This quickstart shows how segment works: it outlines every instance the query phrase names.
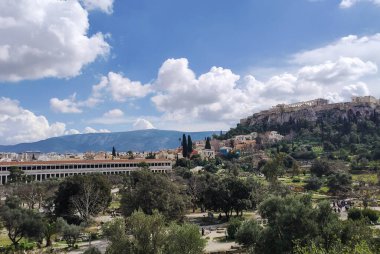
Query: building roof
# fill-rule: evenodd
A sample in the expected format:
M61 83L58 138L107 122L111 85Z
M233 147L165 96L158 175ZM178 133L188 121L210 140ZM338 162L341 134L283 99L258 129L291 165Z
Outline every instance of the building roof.
M8 162L0 162L0 166L27 165L39 165L58 164L89 164L110 163L133 163L148 162L146 163L153 162L170 162L170 160L160 159L135 159L131 160L127 159L119 159L115 160L63 160L41 161L24 161L20 162L16 161Z

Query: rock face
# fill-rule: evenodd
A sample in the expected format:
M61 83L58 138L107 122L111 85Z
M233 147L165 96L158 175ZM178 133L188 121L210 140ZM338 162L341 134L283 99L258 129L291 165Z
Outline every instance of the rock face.
M245 126L264 125L270 126L271 125L281 125L285 123L292 122L306 121L313 122L324 119L331 121L342 119L350 120L355 119L359 120L379 118L380 112L380 103L377 101L358 100L353 98L352 102L339 103L327 104L329 103L324 103L317 105L311 105L312 103L308 102L295 104L298 106L286 105L278 105L269 110L262 111L244 119L240 119L240 124Z

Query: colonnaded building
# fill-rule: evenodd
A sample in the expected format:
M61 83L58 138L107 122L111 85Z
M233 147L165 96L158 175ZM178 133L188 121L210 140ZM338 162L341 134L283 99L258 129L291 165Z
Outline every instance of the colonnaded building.
M151 171L157 173L166 173L172 170L172 162L169 160L145 159L147 160L78 160L56 161L42 161L20 162L0 162L0 184L2 185L7 183L11 168L16 167L22 170L26 175L31 177L32 180L39 181L51 178L59 178L77 175L82 175L92 173L101 173L107 175L126 174L130 174L131 171L140 170L139 165L142 161L146 163Z

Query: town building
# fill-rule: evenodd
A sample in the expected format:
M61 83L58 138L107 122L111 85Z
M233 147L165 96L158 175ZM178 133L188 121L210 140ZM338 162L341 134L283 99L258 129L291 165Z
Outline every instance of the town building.
M41 161L19 162L0 162L0 185L7 184L10 172L8 171L13 167L17 167L23 171L25 175L30 176L32 180L39 181L51 178L59 178L77 175L82 175L92 173L99 173L107 175L128 174L133 171L139 170L139 163L143 162L147 163L151 171L157 173L166 173L172 170L172 162L169 160L159 160L155 159L149 160L123 160L73 160L51 161Z

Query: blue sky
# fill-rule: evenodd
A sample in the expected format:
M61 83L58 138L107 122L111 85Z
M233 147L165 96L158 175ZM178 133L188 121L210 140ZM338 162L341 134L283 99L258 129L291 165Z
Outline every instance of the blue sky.
M264 1L198 0L187 1L161 0L72 0L68 1L44 0L33 3L27 0L5 0L0 3L0 144L10 144L33 141L54 136L80 133L118 131L151 128L185 130L226 130L236 125L239 119L259 110L278 104L323 97L333 102L349 100L352 95L369 95L380 96L378 68L380 61L380 0L268 0Z

